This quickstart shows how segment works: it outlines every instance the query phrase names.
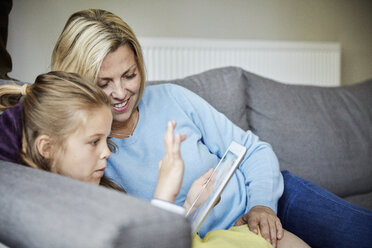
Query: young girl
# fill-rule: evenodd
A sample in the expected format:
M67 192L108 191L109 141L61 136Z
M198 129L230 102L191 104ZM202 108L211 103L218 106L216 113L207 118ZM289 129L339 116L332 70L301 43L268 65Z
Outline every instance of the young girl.
M0 108L4 110L14 105L23 96L22 104L18 103L13 107L21 109L23 126L22 131L22 148L17 161L31 167L48 171L91 183L101 185L123 191L123 189L106 178L103 173L106 168L106 160L110 155L110 150L115 150L115 145L109 141L109 137L112 121L112 116L109 99L99 88L87 82L76 74L60 72L51 72L37 77L34 84L28 86L10 85L0 85ZM178 134L174 138L172 134L175 126L175 122L169 122L165 138L166 150L165 156L159 164L159 183L154 194L154 198L170 202L174 202L179 190L183 174L183 161L180 157L179 145L186 138ZM198 192L213 171L209 171L196 181L190 192ZM188 207L193 200L191 196L184 206ZM0 119L3 120L7 114L6 110Z
M113 118L109 98L96 86L87 82L76 74L60 72L51 72L37 77L34 84L28 86L10 85L0 86L0 108L4 110L16 104L13 108L19 108L22 113L22 147L19 157L21 163L34 168L48 171L90 183L97 184L123 191L118 185L105 178L106 161L115 146L109 139ZM180 190L184 173L184 163L180 154L180 145L186 137L178 134L174 136L175 122L171 121L168 125L164 139L165 149L165 155L159 163L158 183L154 193L154 199L153 204L162 206L168 202L174 202ZM195 247L227 247L241 247L242 243L246 247L270 247L272 246L261 237L249 232L247 226L241 226L240 228L236 228L238 232L224 230L211 231L203 240L196 236L193 243ZM184 207L188 208L198 194L203 185L211 175L212 170L210 170L193 183L189 191ZM279 247L290 247L289 244L295 247L305 247L301 240L287 232L279 243ZM203 202L211 191L209 187L199 203ZM175 205L168 203L167 208L171 207L176 211L182 213ZM22 103L15 104L20 100L20 96L23 96Z

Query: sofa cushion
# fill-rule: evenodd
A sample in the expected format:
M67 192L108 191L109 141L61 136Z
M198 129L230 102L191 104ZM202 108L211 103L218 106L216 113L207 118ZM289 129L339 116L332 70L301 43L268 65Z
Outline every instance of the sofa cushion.
M219 111L226 115L231 121L246 131L248 127L245 107L245 101L246 97L245 89L246 85L242 69L235 67L226 67L210 70L205 72L179 79L163 81L149 81L147 85L166 83L170 83L177 84L189 89L203 98Z
M175 247L191 247L191 231L189 223L183 216L171 213L153 206L147 202L113 190L82 182L65 177L7 162L0 161L0 243L10 247L150 247Z
M246 90L247 98L247 116L250 129L262 139L270 143L279 158L281 169L286 169L299 176L312 181L343 197L355 194L363 194L372 191L372 80L350 86L338 87L320 87L282 84L250 73L244 72L248 85Z
M372 192L368 192L370 193L365 193L361 194L353 195L346 197L344 199L353 203L355 203L368 209L372 209Z

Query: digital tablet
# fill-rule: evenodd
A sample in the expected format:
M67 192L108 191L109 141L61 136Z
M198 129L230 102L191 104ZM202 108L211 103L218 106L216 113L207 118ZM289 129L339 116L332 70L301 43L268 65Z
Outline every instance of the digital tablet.
M230 145L225 153L215 168L211 176L199 194L194 202L191 206L189 210L190 211L196 203L206 187L207 184L210 183L211 178L215 177L216 178L212 193L204 203L194 211L191 213L187 212L186 216L190 220L191 224L192 234L193 236L197 233L205 219L211 210L215 205L219 197L233 174L238 167L246 152L246 148L243 146L233 141Z

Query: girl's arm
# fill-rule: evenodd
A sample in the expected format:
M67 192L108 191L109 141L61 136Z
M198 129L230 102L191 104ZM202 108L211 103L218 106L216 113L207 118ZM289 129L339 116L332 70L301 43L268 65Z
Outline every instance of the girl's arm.
M175 200L180 190L182 183L184 172L184 162L180 153L180 146L187 136L178 134L174 135L174 130L176 126L176 121L169 121L164 140L165 150L165 154L163 158L159 163L158 183L153 198L173 203ZM212 180L202 192L203 187L213 172L213 169L210 169L193 183L187 195L187 198L185 202L184 207L188 210L196 199L199 197L198 201L193 207L194 209L200 206L209 196L213 190L214 181Z
M168 125L164 139L165 150L165 154L163 158L159 163L158 182L156 189L155 188L154 198L170 202L174 202L180 190L182 183L184 172L184 162L181 156L180 151L180 146L181 142L185 140L187 136L178 134L174 135L174 130L176 125L176 121L169 121Z

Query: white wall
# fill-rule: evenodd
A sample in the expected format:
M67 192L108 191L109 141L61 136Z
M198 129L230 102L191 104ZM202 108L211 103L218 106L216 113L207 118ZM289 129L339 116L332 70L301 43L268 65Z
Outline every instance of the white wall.
M211 38L234 39L281 40L290 41L325 41L342 43L342 73L341 78L342 84L351 84L372 77L372 1L368 0L219 0L138 0L134 1L126 0L67 0L63 1L55 0L14 0L13 7L10 17L8 47L13 59L13 71L10 75L21 80L32 81L36 75L49 70L50 56L55 42L69 15L78 10L89 8L101 8L111 11L124 19L135 31L138 36Z

